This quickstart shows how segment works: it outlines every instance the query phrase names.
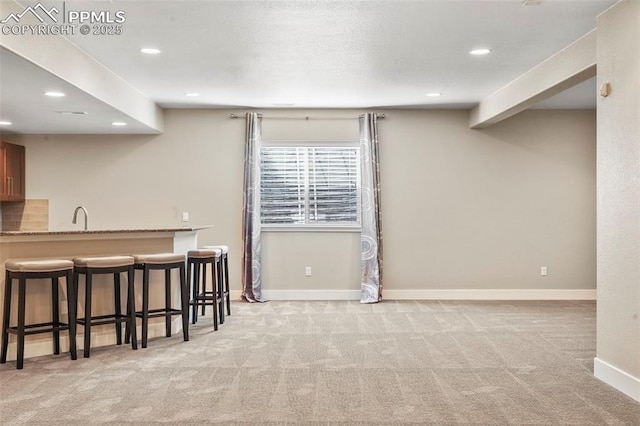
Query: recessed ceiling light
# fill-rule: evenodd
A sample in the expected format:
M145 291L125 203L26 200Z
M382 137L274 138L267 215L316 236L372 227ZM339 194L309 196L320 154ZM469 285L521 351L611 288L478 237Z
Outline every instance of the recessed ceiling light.
M190 93L185 93L185 96L190 97L197 97L201 95L198 93L192 92L188 92Z
M522 3L523 6L531 6L540 5L542 2L542 0L523 0Z
M140 51L142 53L152 55L156 55L161 53L161 50L160 50L156 48L141 48Z
M66 96L64 93L55 91L49 91L44 93L46 94L44 95L51 97L62 97Z
M127 124L128 123L122 122L115 121L115 122L110 123L114 126L126 126Z
M437 92L431 92L426 94L427 97L437 97L441 96L441 93Z
M7 126L12 125L12 122L8 121L0 121L0 126Z
M62 115L87 115L88 113L84 111L58 111L56 112Z
M294 103L284 102L280 102L278 103L272 103L273 106L280 107L288 107L293 106L296 104Z
M478 48L480 49L475 49L470 51L469 53L472 55L485 55L490 53L491 52L490 49L484 48Z

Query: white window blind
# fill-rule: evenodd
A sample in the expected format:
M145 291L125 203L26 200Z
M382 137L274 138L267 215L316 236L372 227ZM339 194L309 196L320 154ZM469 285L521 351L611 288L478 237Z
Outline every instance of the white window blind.
M261 218L263 224L290 224L294 225L343 224L357 225L359 221L359 148L355 146L264 146L261 151Z

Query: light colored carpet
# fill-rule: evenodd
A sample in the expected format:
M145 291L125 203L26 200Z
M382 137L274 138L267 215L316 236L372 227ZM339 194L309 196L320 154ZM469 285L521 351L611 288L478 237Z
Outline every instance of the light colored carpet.
M0 424L26 424L204 424L353 425L386 424L457 425L461 424L504 425L640 425L640 404L592 377L592 361L595 354L595 302L388 301L370 306L348 301L270 302L262 304L233 303L232 314L216 333L207 317L191 328L191 342L182 342L181 335L150 340L148 348L135 351L124 345L93 349L91 358L71 361L66 354L25 360L25 369L17 372L14 361L0 367Z

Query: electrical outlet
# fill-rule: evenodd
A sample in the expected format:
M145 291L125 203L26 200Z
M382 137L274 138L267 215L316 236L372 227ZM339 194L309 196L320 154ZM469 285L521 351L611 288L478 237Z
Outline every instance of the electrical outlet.
M305 276L310 277L312 273L310 265L309 267L308 265L305 269Z
M189 212L183 212L182 215L182 221L184 222L188 222L190 220L189 217Z
M541 277L542 276L547 276L547 268L546 266L542 266L540 270Z

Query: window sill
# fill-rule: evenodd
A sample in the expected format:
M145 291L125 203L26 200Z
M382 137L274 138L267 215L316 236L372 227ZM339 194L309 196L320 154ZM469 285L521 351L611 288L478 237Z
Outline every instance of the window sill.
M267 225L261 225L261 231L266 232L346 232L357 233L361 232L361 225L329 225L325 224L319 225L279 225L269 224Z

